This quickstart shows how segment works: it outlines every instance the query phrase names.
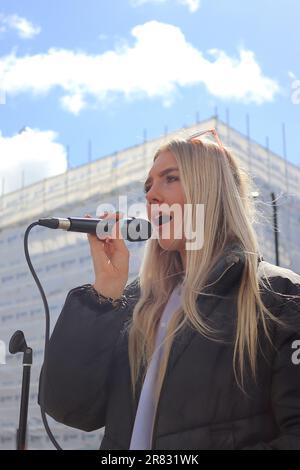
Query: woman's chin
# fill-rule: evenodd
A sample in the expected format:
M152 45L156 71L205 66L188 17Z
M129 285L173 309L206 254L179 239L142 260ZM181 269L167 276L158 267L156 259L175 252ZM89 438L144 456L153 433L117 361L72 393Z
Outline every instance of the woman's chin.
M172 251L176 251L180 248L181 244L181 240L173 239L168 239L158 238L158 242L161 248L165 250Z

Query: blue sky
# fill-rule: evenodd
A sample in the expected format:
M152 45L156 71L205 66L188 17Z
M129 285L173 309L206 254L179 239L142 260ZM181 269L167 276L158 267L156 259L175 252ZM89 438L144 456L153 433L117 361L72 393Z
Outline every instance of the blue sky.
M5 180L5 192L43 177L62 172L66 164L66 146L69 145L70 165L74 167L88 160L88 141L92 141L92 155L94 159L143 142L143 129L147 129L148 140L163 135L165 126L171 131L194 123L197 111L201 120L210 117L217 106L220 118L225 120L226 108L230 109L230 124L242 133L246 132L246 112L250 117L250 130L253 139L264 145L268 134L271 149L282 155L282 121L286 126L288 159L295 164L300 165L299 131L300 127L300 33L299 28L300 0L256 0L248 1L225 0L0 0L0 99L6 103L0 105L0 178ZM18 133L24 126L28 128L26 132Z

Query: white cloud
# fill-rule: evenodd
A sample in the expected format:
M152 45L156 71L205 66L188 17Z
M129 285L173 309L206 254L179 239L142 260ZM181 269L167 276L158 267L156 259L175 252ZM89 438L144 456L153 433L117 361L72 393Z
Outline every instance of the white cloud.
M78 115L82 109L86 107L86 103L81 93L74 94L68 95L62 97L60 101L63 107L64 108L68 111L76 115Z
M15 14L9 15L0 14L0 32L5 32L9 29L15 30L22 39L30 39L37 35L41 32L41 28L33 24L25 18L19 16Z
M171 105L181 87L204 85L211 95L218 98L235 100L246 103L252 102L258 104L272 100L279 91L279 84L273 79L265 76L252 51L241 48L235 57L230 56L224 51L217 49L210 50L206 56L199 50L187 41L180 28L156 21L150 21L142 25L135 26L131 32L136 41L132 46L123 41L113 49L98 55L90 55L85 52L50 48L47 53L17 57L15 52L0 58L0 82L6 93L7 102L10 95L27 92L36 95L41 94L45 95L55 88L60 88L63 92L61 99L62 106L69 111L76 114L89 105L106 104L123 95L128 100L147 98L160 98L165 106Z
M178 3L182 5L187 7L191 13L197 12L200 7L200 0L176 0L177 2ZM130 4L134 7L137 7L148 3L157 4L167 3L170 0L130 0Z
M2 182L4 177L4 192L6 193L20 188L23 180L25 185L31 184L44 178L56 175L66 171L67 165L67 160L66 151L63 145L55 141L57 137L56 133L50 130L46 131L42 131L38 129L25 128L19 133L10 137L5 137L0 133L0 183L2 188Z
M197 11L200 7L200 0L178 0L180 4L187 6L190 12L193 13Z

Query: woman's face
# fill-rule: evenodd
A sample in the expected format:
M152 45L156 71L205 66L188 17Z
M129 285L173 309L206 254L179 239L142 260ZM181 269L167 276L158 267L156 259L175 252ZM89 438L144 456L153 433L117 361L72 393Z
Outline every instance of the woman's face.
M179 172L176 160L171 151L164 151L159 154L152 166L145 183L145 188L147 207L147 215L158 235L156 236L161 247L166 250L172 250L180 251L184 250L185 244L185 240L183 235L181 235L182 229L180 226L181 219L175 216L172 210L171 206L176 203L183 218L183 213L185 198L183 190L179 176ZM156 219L160 207L163 213L170 213L174 216L172 220L158 227Z

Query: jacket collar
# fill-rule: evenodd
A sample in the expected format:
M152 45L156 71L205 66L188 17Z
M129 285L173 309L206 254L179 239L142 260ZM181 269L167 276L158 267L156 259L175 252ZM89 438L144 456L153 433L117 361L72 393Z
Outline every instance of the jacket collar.
M221 294L228 291L229 288L239 279L245 264L245 252L240 242L232 241L226 245L220 257L213 266L208 276L206 283L206 287L203 289L203 293L208 294Z

